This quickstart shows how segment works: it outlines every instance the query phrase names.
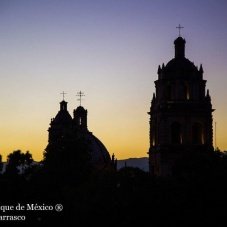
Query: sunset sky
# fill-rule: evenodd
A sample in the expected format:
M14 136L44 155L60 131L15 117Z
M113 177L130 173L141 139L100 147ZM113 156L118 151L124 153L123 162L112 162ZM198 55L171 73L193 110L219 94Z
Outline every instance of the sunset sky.
M81 90L86 94L81 104L88 110L88 128L104 143L110 154L114 153L118 159L147 156L147 152L149 148L149 118L148 113L152 96L155 90L154 82L157 78L158 64L166 63L174 57L174 48L173 41L179 36L176 27L180 23L184 28L181 33L186 40L186 56L197 65L203 64L204 74L215 111L213 117L217 125L217 146L222 150L227 150L227 15L227 0L219 0L104 0L0 0L0 152L5 160L7 154L17 149L31 152L35 160L41 160L48 138L48 129L51 118L55 117L59 109L59 103L62 99L61 91L67 92L65 99L68 103L68 109L71 114L78 105L76 94Z

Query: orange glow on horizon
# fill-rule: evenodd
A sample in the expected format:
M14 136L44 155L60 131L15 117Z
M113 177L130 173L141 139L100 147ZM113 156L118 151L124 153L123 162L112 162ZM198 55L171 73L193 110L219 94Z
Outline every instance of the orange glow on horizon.
M136 121L128 119L125 123L118 121L119 127L116 127L115 123L108 121L101 124L102 127L98 127L93 121L92 127L95 130L91 130L91 126L88 130L92 131L95 136L103 142L111 156L113 152L118 160L136 157L148 157L147 153L149 148L149 121L147 116L147 119L137 119ZM0 153L3 157L4 162L6 159L8 154L15 150L21 149L23 153L27 150L31 152L34 160L41 161L43 157L43 152L47 144L48 138L48 134L47 130L49 126L48 123L44 129L39 127L39 130L35 130L35 126L31 126L34 130L28 133L26 130L20 132L20 129L16 130L17 129L11 130L5 128L0 135L2 141ZM222 125L219 122L217 133L217 145L222 151L226 149L227 143L224 132L225 132L225 126L227 123ZM104 129L103 125L108 125ZM143 122L143 124L140 124L140 121Z

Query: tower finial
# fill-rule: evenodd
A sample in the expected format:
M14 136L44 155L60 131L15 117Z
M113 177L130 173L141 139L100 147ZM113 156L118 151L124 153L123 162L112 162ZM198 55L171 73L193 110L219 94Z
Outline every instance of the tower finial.
M60 93L63 97L63 100L64 102L65 94L68 94L63 91L64 92Z
M77 91L77 95L75 95L80 97L77 99L80 103L80 105L81 107L82 97L85 96L83 92L79 91L78 93Z
M178 27L176 27L179 31L179 37L181 37L181 32L180 34L182 28L183 30L184 26L183 28L179 23Z
M204 71L201 63L200 66L199 70L202 74Z
M175 58L184 58L185 56L185 43L186 43L185 39L181 38L183 37L179 37L174 41L175 49Z

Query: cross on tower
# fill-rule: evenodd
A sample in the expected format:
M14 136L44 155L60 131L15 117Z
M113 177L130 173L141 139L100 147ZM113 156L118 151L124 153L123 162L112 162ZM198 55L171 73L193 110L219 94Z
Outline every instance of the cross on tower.
M59 94L62 94L63 98L63 100L64 102L65 94L68 94L63 91L63 92Z
M83 92L80 91L79 93L78 91L76 96L79 96L79 98L77 99L80 103L80 107L81 105L82 97L85 96Z
M183 28L179 23L179 26L175 28L179 29L179 36L181 36L180 32L182 28L183 30L184 26Z

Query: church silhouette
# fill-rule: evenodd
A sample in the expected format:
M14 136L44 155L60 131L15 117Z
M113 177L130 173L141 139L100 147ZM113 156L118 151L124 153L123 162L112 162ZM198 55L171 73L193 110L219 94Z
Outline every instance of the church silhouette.
M88 112L81 104L81 100L82 92L79 92L80 100L80 104L73 112L73 116L72 118L67 109L67 103L64 99L64 91L63 94L63 99L60 103L60 109L55 117L51 119L50 126L48 130L49 134L48 144L44 154L44 160L53 159L52 161L57 163L62 162L58 165L68 165L71 161L73 169L75 165L82 165L86 154L87 155L86 159L88 163L84 162L84 165L88 164L92 166L93 169L100 170L112 168L116 165L116 161L113 154L111 161L109 153L103 143L88 130L87 123L87 116ZM83 158L83 160L79 159Z
M149 114L150 116L150 139L149 160L150 172L152 175L163 176L171 175L175 164L181 157L188 153L199 152L213 152L213 144L212 111L211 98L209 94L209 90L206 91L206 80L203 79L203 74L204 72L201 64L199 68L192 62L185 57L185 45L186 41L181 36L179 31L179 37L174 41L175 49L175 57L166 64L158 67L158 79L154 82L155 84L156 91L153 95ZM183 28L179 26L178 29Z
M187 154L196 154L200 152L207 153L211 153L214 151L213 144L213 123L212 112L213 112L209 90L206 90L206 80L203 79L203 69L202 65L198 68L195 64L185 57L185 47L186 41L181 37L180 30L182 28L179 24L179 37L175 39L174 43L175 47L175 54L174 58L164 65L158 67L158 79L154 82L156 90L153 96L149 113L150 117L150 131L149 166L150 175L163 176L172 175L176 163ZM74 161L79 161L78 157L73 159L73 153L78 153L84 149L78 147L78 141L82 141L86 146L86 152L88 155L89 163L96 169L100 169L116 168L116 162L114 154L111 159L109 153L101 141L97 138L88 130L87 123L87 110L81 104L82 91L78 93L80 104L73 112L73 118L69 113L67 109L67 103L64 99L64 91L63 94L63 99L60 103L60 109L55 117L51 121L49 129L49 138L47 147L44 153L44 160L53 155L54 153L55 161L59 162L62 156L57 154L64 153L67 155L67 160L71 159L72 166ZM67 150L72 150L70 154Z

